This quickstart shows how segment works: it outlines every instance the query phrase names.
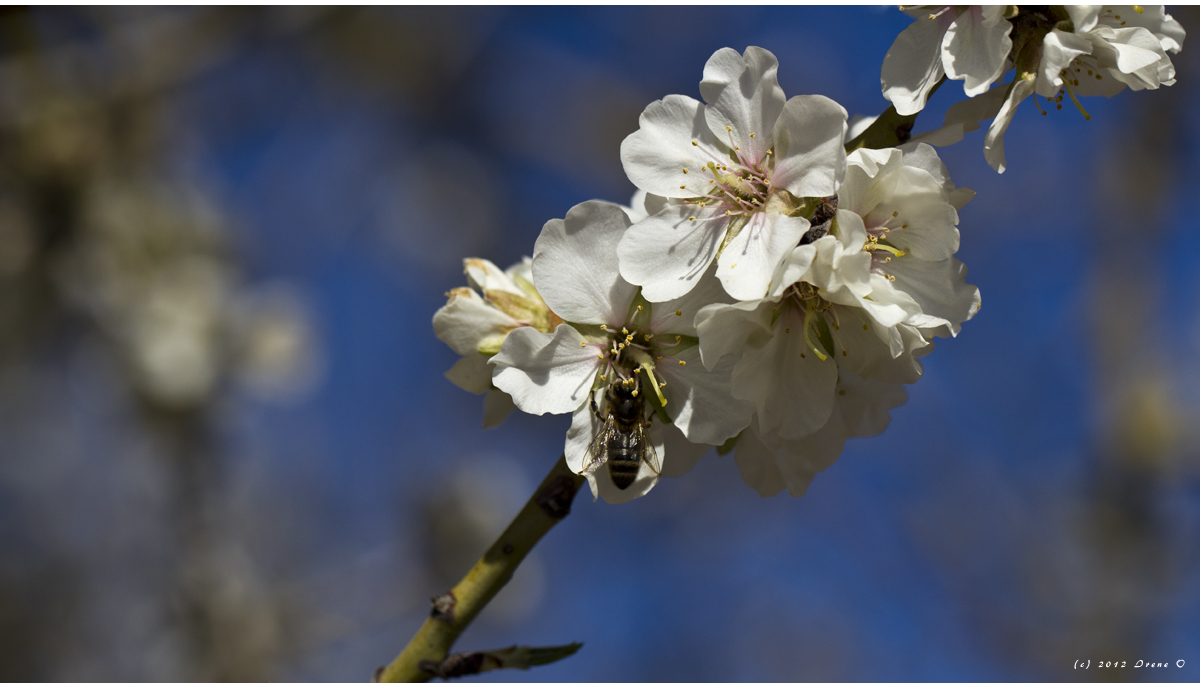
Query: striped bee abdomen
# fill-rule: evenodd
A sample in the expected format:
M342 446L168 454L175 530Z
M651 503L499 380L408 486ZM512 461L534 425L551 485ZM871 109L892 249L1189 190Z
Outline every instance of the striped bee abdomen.
M608 459L607 464L610 476L615 486L623 490L629 487L635 480L639 472L642 461L643 447L641 433L615 433L608 438Z

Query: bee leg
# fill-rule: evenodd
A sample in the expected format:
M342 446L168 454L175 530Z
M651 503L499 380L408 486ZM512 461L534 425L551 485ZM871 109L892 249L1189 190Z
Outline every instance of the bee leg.
M590 405L593 412L596 418L602 422L606 420L599 412L595 399L594 391L589 397L590 401Z

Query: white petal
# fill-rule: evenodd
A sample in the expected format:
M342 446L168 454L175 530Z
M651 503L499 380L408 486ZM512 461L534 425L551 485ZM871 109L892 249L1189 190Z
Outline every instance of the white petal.
M794 247L785 259L772 279L771 286L767 298L776 301L780 299L790 286L803 279L808 275L814 261L817 257L817 247L812 243ZM825 236L815 242L820 242Z
M750 300L762 298L767 294L771 279L777 268L809 229L809 221L800 217L790 217L777 213L755 212L738 234L726 247L718 258L717 277L728 294L738 300Z
M692 443L688 441L679 429L673 425L668 425L663 428L664 444L666 454L671 459L663 461L662 477L677 477L689 472L708 451L712 449L712 445Z
M521 291L522 295L540 300L540 295L533 286L532 265L532 259L526 256L519 262L509 267L505 272L507 276Z
M464 262L464 271L468 278L469 286L482 292L491 291L504 291L524 297L526 293L519 288L506 272L502 271L489 260L476 258L466 258Z
M744 483L753 489L762 497L774 496L784 489L785 483L776 463L775 453L763 443L754 427L755 423L740 436L735 449L735 461Z
M949 79L964 79L964 92L971 97L984 93L1002 75L1012 44L1009 34L1013 26L1004 16L1007 7L998 5L984 6L968 6L952 23L942 41L943 66Z
M1167 59L1157 38L1147 30L1139 27L1114 29L1114 37L1110 42L1117 51L1117 66L1120 71L1127 74L1134 74L1156 64L1162 59ZM1145 78L1151 82L1156 82L1157 69L1146 72Z
M630 206L622 206L622 210L626 212L631 221L635 223L662 210L668 202L666 198L649 193L640 189L632 195Z
M884 97L892 103L900 115L909 115L921 112L930 92L944 74L942 59L942 43L943 37L953 16L950 11L935 19L918 19L898 35L884 58L881 73L881 80Z
M611 324L624 322L637 288L622 279L618 267L617 246L631 222L617 204L589 200L572 208L563 220L552 220L546 223L535 245L533 264L534 283L547 305L560 317L569 322L592 324Z
M888 234L888 242L922 260L942 260L954 254L959 246L958 216L956 211L945 198L942 185L926 171L906 166L898 170L892 195L865 219L869 225L876 226L891 219L893 228Z
M987 162L999 173L1003 173L1006 167L1003 144L1004 135L1011 122L1018 104L1034 92L1036 80L1031 78L1019 78L1011 85L1003 105L990 126L985 139L984 151Z
M506 393L496 389L488 390L485 399L483 425L485 429L497 426L507 418L516 407L510 396Z
M890 346L882 341L876 332L871 332L870 328L880 329L882 327L870 319L863 310L854 308L836 308L839 328L831 328L835 347L834 355L840 371L844 372L850 371L862 377L875 377L887 370L889 379L893 379L898 375L904 376L907 368L906 362L901 362L898 369L893 371L888 370L895 364ZM916 382L915 378L907 381Z
M894 286L911 296L919 305L922 313L941 319L948 324L952 333L957 333L962 322L971 318L980 308L980 295L977 287L966 283L967 267L955 258L938 261L924 261L914 258L902 257L889 264L889 272L896 277Z
M642 286L642 294L648 301L659 302L678 298L690 291L704 274L716 255L717 248L728 224L728 218L711 210L701 214L691 205L669 205L660 212L632 226L626 231L617 248L622 276L631 283Z
M621 158L626 174L635 185L653 194L668 198L685 198L699 196L707 191L706 181L712 178L700 175L699 171L709 160L723 160L727 158L727 148L715 140L705 118L703 104L694 99L679 95L670 95L663 99L650 104L641 115L639 130L628 136L621 144Z
M930 144L923 143L909 143L900 147L904 154L903 165L923 170L928 173L940 184L950 204L958 211L975 196L975 192L968 188L957 188L950 177L948 169Z
M807 344L803 332L803 320L793 308L784 308L775 323L773 336L762 348L745 352L734 370L732 389L734 397L755 402L762 431L777 432L788 439L810 434L824 425L832 409L837 367L831 357L821 360Z
M674 334L697 337L696 318L700 310L706 306L724 303L730 303L734 300L728 295L715 275L716 267L714 264L691 291L679 298L653 304L649 328L657 336Z
M853 212L864 217L874 209L882 199L890 195L895 183L894 175L890 173L901 167L904 156L900 150L894 148L882 149L873 149L859 148L847 155L847 164L845 180L838 192L838 208Z
M847 436L836 407L830 417L822 427L802 438L787 440L770 433L763 437L764 443L773 450L777 467L790 495L799 498L805 494L816 474L826 469L836 462L844 447Z
M1007 88L992 89L980 96L956 103L948 108L942 127L910 138L909 145L922 142L935 146L944 147L961 141L965 134L980 128L979 122L995 117L1006 100Z
M1071 20L1074 27L1075 32L1081 33L1092 30L1096 26L1099 15L1102 11L1102 7L1097 5L1089 6L1076 6L1068 5L1063 6Z
M846 158L843 142L847 127L845 109L831 99L817 95L795 96L786 102L776 124L774 135L776 161L771 182L776 188L785 188L797 197L823 197L835 194L845 173Z
M665 357L655 368L656 374L668 383L663 393L667 400L666 411L689 441L711 445L719 445L742 430L749 422L754 409L751 403L734 398L731 393L731 379L736 361L733 357L724 358L709 371L701 363L698 347L692 347L674 356L678 361L672 361Z
M893 283L881 275L872 272L870 282L870 292L868 296L853 303L867 312L875 324L887 329L907 320L910 316L920 313L919 305L910 296L894 287Z
M1079 35L1055 29L1045 36L1042 46L1042 58L1039 66L1036 92L1043 97L1052 98L1064 84L1061 73L1069 67L1070 63L1078 57L1090 53L1092 46L1091 42Z
M590 459L590 451L592 443L601 427L601 423L591 408L591 403L585 400L584 404L574 411L571 424L566 434L564 449L564 459L570 470L577 474L581 474ZM601 392L597 391L597 397Z
M718 139L738 147L743 158L752 163L760 162L771 145L775 124L784 105L785 96L777 81L778 63L774 55L764 49L752 46L746 49L744 57L731 48L719 49L709 60L705 67L700 92L708 106L705 111L707 122Z
M581 347L582 335L569 325L561 323L553 334L542 333L528 327L516 329L507 337L500 352L489 360L495 367L492 384L510 394L517 406L527 413L535 415L566 413L572 412L584 404L600 363L597 353L599 349L593 346Z
M445 373L445 377L460 388L475 394L482 394L491 389L492 366L488 362L488 357L476 352L471 352L459 359L452 368Z
M705 367L712 370L726 354L739 354L747 349L760 347L772 337L771 315L776 303L767 300L752 302L740 302L733 304L717 304L704 307L699 311L696 320L700 351Z
M862 379L848 371L839 377L838 390L838 414L848 437L867 437L880 434L886 429L890 421L889 410L907 402L907 393L902 385Z
M522 324L489 304L476 293L466 289L453 291L447 304L438 310L433 317L434 334L457 353L464 356L479 352L480 344L486 340L493 339L497 341L516 328L520 328Z
M848 250L836 237L826 236L811 244L816 250L816 256L803 279L821 289L824 297L828 300L844 303L857 303L857 298L870 293L871 255L862 250L862 244ZM838 223L846 223L850 233L856 233L855 228L865 234L865 230L856 227L862 220L855 214L849 211L838 210Z

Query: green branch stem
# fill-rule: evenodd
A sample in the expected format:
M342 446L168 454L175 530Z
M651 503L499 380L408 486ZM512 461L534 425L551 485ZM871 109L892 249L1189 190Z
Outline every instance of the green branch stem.
M434 599L431 614L408 644L390 664L378 671L375 678L380 682L424 682L437 675L457 638L478 614L507 583L521 562L543 536L569 513L571 504L584 479L569 469L561 456L541 484L504 532L452 590Z

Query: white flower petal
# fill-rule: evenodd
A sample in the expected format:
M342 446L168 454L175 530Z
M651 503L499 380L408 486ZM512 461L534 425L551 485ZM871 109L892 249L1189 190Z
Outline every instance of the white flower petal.
M601 427L601 423L591 408L591 403L585 399L584 404L574 411L571 424L566 434L564 449L565 462L571 471L580 475L590 460L590 449L593 441ZM596 390L595 395L599 398L602 392Z
M882 64L881 79L884 97L892 103L900 115L916 114L922 110L931 91L945 73L942 61L942 40L954 15L948 12L935 19L920 18L899 34L885 56Z
M886 429L890 421L889 410L904 404L907 400L907 393L902 385L862 379L852 373L843 372L839 378L838 389L838 415L848 437L866 437L878 435Z
M752 423L740 436L735 449L735 461L744 483L753 489L762 497L774 496L784 489L785 483L777 465L774 452L764 444L755 428L756 423Z
M842 452L847 436L835 404L829 420L820 428L801 438L786 440L775 434L768 434L763 437L764 443L773 450L777 467L790 496L799 498L805 494L816 474L833 465Z
M497 426L507 418L516 407L510 396L505 392L495 389L490 389L485 396L483 425L485 429Z
M663 393L667 400L666 411L689 441L711 445L719 445L742 430L749 422L754 409L752 404L735 398L730 394L732 376L736 361L733 357L723 358L708 371L702 364L698 347L691 347L676 355L677 362L664 358L655 368L656 374L668 383Z
M846 156L842 145L847 128L845 109L831 99L818 95L795 96L787 101L777 121L774 134L775 150L775 168L772 174L772 185L778 188L785 188L797 197L826 197L837 192L840 181L845 175Z
M1063 85L1063 79L1061 75L1077 57L1091 53L1092 43L1085 38L1076 34L1054 29L1045 36L1042 46L1042 58L1039 64L1036 92L1044 98L1053 98Z
M726 247L718 258L717 277L727 293L738 300L749 300L763 298L767 294L771 279L777 268L809 229L809 221L800 217L790 217L777 213L758 212L753 214L738 234Z
M1011 122L1019 103L1033 93L1036 85L1036 78L1018 78L1010 87L1003 104L989 128L985 140L984 152L986 161L999 173L1003 173L1006 167L1003 144L1004 135Z
M671 459L663 461L662 477L678 477L690 471L695 465L713 447L706 444L697 444L688 441L680 430L673 425L668 425L663 428L664 444L666 454Z
M959 331L961 323L973 317L980 307L980 295L977 287L966 283L967 267L954 257L939 261L925 261L903 257L889 264L889 271L896 279L893 286L912 297L919 305L922 313L942 320L949 326L951 333L955 334Z
M476 352L470 352L458 360L450 370L446 371L445 377L460 388L475 394L482 394L491 389L492 366L488 362L488 357Z
M761 162L771 145L775 125L786 99L777 81L778 62L773 54L761 48L751 46L746 49L744 57L731 48L719 49L709 60L705 67L700 92L708 106L705 111L706 120L719 141L738 147L742 157L753 163Z
M739 354L747 349L760 347L772 337L771 314L776 304L769 300L728 304L714 304L701 309L696 318L696 326L699 337L699 346L703 362L707 369L713 369L726 354Z
M870 293L871 255L862 250L862 243L848 250L835 236L826 236L811 244L816 250L816 256L802 279L821 289L825 299L841 303L857 303L858 298ZM866 232L855 226L862 222L857 215L849 211L838 210L838 223L846 223L849 233Z
M805 278L817 257L817 247L812 243L794 247L777 271L772 280L770 291L767 298L774 301L778 301L790 286Z
M825 424L831 412L838 369L832 358L821 359L808 347L803 332L803 320L793 308L784 308L773 326L774 335L763 347L745 352L734 368L732 391L735 397L751 401L756 405L762 431L776 432L787 438L801 437L814 432Z
M482 292L493 291L504 291L525 297L526 293L520 289L510 276L490 261L478 258L466 258L464 262L464 271L468 278L469 286Z
M901 166L904 156L900 150L894 148L882 149L859 148L847 155L847 165L845 179L838 192L838 209L850 211L865 217L874 209L883 198L890 196L895 184L894 175L888 174Z
M704 105L695 99L679 95L670 95L665 98L650 104L640 116L639 130L628 136L621 144L621 158L626 174L635 185L653 194L668 198L685 198L699 196L707 191L705 180L698 172L708 160L724 160L727 156L726 147L716 141L705 119Z
M580 347L583 336L570 325L560 324L553 334L542 333L528 327L518 329L509 334L498 354L489 360L495 367L492 384L510 394L517 406L527 413L535 415L566 413L572 412L584 404L600 363L597 346Z
M888 235L888 242L922 260L942 260L952 255L958 250L960 236L956 226L958 219L957 212L945 198L942 185L927 172L913 167L904 166L896 172L896 185L890 198L865 220L875 226L893 218L893 228Z
M935 146L942 147L957 143L963 139L965 134L980 128L979 122L995 117L1005 102L1008 91L1007 87L992 89L985 94L956 103L949 107L945 116L943 126L938 129L923 133L911 138L908 144L925 143Z
M903 165L925 170L940 184L950 204L958 211L975 196L975 192L968 188L957 188L950 177L948 169L930 144L922 143L909 143L900 147L904 154Z
M679 298L653 304L648 328L658 336L672 334L691 336L697 336L696 319L700 310L706 306L724 303L730 303L734 300L728 295L715 274L717 266L713 265L691 291Z
M621 206L633 223L637 222L661 211L667 203L668 199L650 193L640 189L632 196L630 206Z
M563 220L552 220L546 223L535 245L533 264L534 283L547 305L561 318L570 322L592 324L610 324L624 322L637 288L622 279L618 268L617 246L630 224L629 219L617 204L589 200L572 208Z
M522 326L520 322L491 306L475 292L467 289L460 289L453 292L447 304L438 310L433 317L433 324L435 335L462 356L479 353L480 344L485 340L502 338L509 332Z
M862 377L874 377L887 373L888 379L911 374L911 367L904 361L896 363L889 345L881 340L877 332L870 332L871 328L881 329L880 325L869 318L863 310L854 308L838 308L837 313L839 326L831 332L835 347L834 355L840 371L844 372L851 371ZM898 370L890 370L896 364ZM915 378L905 381L915 382Z
M669 205L660 212L632 226L626 231L617 248L622 276L631 283L642 286L642 294L648 301L659 302L678 298L690 291L704 274L714 258L728 223L728 218L711 210L704 214L687 205Z
M1004 73L1005 64L1012 47L1010 32L1013 26L1004 16L1007 7L1000 5L969 6L961 12L948 29L941 43L944 69L948 78L965 80L963 91L972 98L983 93Z
M1069 5L1063 6L1072 22L1075 32L1080 33L1090 31L1096 27L1098 18L1103 9L1102 6L1097 5L1087 6L1076 6Z

